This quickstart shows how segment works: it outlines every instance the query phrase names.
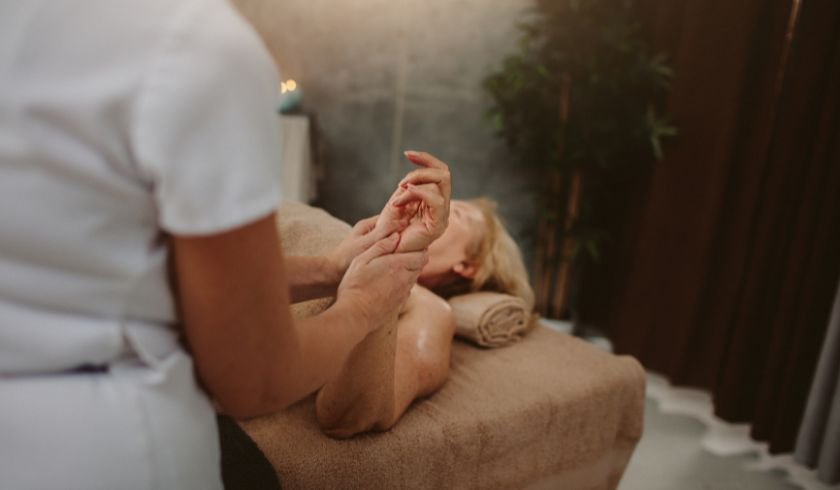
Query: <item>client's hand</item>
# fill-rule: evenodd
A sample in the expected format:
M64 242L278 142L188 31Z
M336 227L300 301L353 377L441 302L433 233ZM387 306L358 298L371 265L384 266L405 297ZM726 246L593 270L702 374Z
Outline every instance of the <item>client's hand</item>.
M366 319L370 332L388 322L395 322L399 313L428 258L427 252L394 253L399 241L399 234L393 233L388 237L377 242L353 260L338 288L337 301L350 300Z
M449 209L451 197L451 176L447 165L430 154L422 152L406 152L406 157L413 163L424 168L410 172L401 182L381 213L374 229L382 233L396 230L402 232L397 252L424 250L435 240L441 236L448 225Z

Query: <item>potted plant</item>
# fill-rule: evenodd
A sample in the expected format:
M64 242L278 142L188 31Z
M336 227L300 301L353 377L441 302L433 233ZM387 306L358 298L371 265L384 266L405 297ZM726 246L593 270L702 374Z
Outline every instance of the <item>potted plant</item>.
M662 157L662 139L676 134L676 130L657 109L668 90L672 72L663 54L653 53L645 43L631 0L536 0L534 8L520 25L521 38L518 52L505 58L500 68L485 78L484 87L493 100L487 114L516 157L534 172L542 213L538 218L534 276L538 308L543 315L561 319L568 314L570 267L584 258L597 262L608 234L603 222L603 203L626 176Z

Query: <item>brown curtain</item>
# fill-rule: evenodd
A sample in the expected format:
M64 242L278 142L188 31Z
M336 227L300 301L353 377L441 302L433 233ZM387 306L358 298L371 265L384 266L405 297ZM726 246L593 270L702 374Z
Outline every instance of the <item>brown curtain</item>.
M830 485L840 483L840 287L838 287L833 306L825 342L822 348L816 374L810 392L802 423L797 437L795 459L800 462L816 469L816 473L820 480Z
M834 289L840 276L840 26L840 2L817 0L644 0L639 11L654 46L670 53L677 73L668 105L681 134L666 149L666 160L656 165L649 180L627 195L615 225L606 263L586 270L578 308L582 321L604 327L620 352L636 355L649 369L666 374L677 384L706 388L713 392L717 415L731 422L752 422L754 438L769 441L771 452L791 451L828 321Z

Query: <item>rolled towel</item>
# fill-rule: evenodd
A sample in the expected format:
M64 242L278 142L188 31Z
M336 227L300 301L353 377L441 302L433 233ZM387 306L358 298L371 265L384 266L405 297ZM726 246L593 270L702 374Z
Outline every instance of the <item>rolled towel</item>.
M453 310L456 321L456 335L483 347L500 347L517 342L528 330L531 324L531 315L524 300L518 297L507 294L491 292L475 292L449 298L449 302Z

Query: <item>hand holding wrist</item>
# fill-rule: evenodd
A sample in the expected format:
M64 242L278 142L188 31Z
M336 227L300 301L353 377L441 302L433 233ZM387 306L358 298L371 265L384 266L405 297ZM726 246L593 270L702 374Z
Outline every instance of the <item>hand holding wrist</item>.
M351 264L337 291L337 304L348 305L366 326L370 332L385 323L396 319L409 294L411 288L416 282L418 275L429 259L426 252L392 254L399 242L399 235L395 233L385 239L379 241L355 259Z
M368 249L378 240L385 237L375 231L378 215L362 220L356 223L349 235L344 238L340 244L324 256L326 268L333 277L335 284L339 284L353 260L359 255Z

